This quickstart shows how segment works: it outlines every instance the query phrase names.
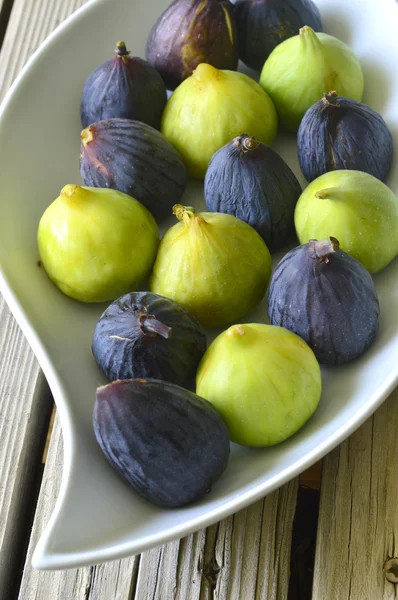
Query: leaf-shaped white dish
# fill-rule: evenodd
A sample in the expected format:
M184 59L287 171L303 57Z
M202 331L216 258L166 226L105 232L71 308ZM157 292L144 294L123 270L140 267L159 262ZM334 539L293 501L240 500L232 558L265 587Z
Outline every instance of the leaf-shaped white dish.
M147 34L154 21L167 4L167 0L100 0L88 4L58 29L35 54L16 81L1 107L0 122L0 163L2 172L0 202L0 288L38 358L51 387L62 420L65 456L62 485L56 507L33 556L33 566L48 569L74 567L122 557L182 536L222 518L263 496L292 478L339 443L360 425L386 397L398 382L398 260L375 278L381 305L381 328L376 343L361 360L342 368L323 370L324 392L316 414L299 433L284 443L271 449L255 450L234 447L227 471L208 497L195 505L177 510L161 510L140 499L113 471L97 446L92 429L92 413L96 386L103 382L91 354L91 338L94 325L105 306L79 304L62 295L48 280L43 270L37 267L36 231L41 214L65 183L80 183L78 164L80 139L79 102L84 81L93 68L111 56L116 40L125 39L134 55L143 56ZM396 68L398 53L398 4L393 0L318 0L327 32L340 38L353 48L363 64L366 82L365 102L382 114L393 132L395 145L398 150L398 80ZM299 176L294 139L279 137L275 146ZM190 204L200 208L202 192L197 184L187 192ZM398 193L398 167L396 163L387 183ZM246 320L265 320L265 303L261 308Z

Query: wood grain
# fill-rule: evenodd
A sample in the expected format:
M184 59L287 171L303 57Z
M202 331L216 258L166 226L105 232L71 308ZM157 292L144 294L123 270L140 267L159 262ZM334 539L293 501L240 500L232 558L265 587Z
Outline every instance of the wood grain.
M89 568L52 572L37 571L31 568L30 563L32 552L52 512L58 492L62 473L62 446L60 424L56 416L48 453L38 505L20 591L20 600L134 600L235 600L241 598L245 600L287 600L289 578L291 541L298 483L296 479L268 497L218 524L182 539L155 549L138 556Z
M134 600L146 600L150 598L154 600L232 600L241 598L247 600L286 600L289 578L291 537L296 500L298 481L294 480L277 492L213 526L181 540L146 553L141 556Z
M0 298L0 491L0 598L7 598L6 592L10 590L23 561L38 490L36 480L41 478L41 457L52 404L52 398L32 352L20 330L5 304L4 300Z
M139 557L134 557L124 560L88 568L51 572L45 572L32 569L30 564L32 553L45 526L52 512L59 490L62 473L63 454L62 449L62 438L60 420L56 416L51 439L38 504L19 595L20 600L130 600L132 587L135 582Z
M4 38L13 5L13 0L0 0L0 48L1 48Z
M88 0L14 0L13 7L4 39L0 59L0 99L3 97L22 67L44 39L68 16Z
M52 399L47 384L25 339L2 298L0 298L0 509L0 599L10 599L18 588L20 570L23 565L42 472L41 459L52 406ZM84 1L45 0L16 0L13 5L0 56L0 98L4 97L8 88L30 55L54 27ZM11 2L3 2L2 9L10 8Z
M324 459L313 593L313 600L390 600L398 598L398 588L384 577L383 568L388 559L398 557L398 391L396 390L378 411L355 433L344 443Z

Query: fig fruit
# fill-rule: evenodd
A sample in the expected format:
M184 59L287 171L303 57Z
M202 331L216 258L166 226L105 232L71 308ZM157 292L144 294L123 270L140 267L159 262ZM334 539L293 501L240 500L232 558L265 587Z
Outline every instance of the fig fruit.
M109 380L136 378L152 378L172 382L187 388L194 389L195 374L199 363L207 347L206 335L200 323L186 310L170 299L148 292L133 292L123 296L112 303L104 312L97 323L93 337L92 350L98 366Z
M327 173L316 179L305 189L296 206L295 213L295 224L297 235L302 245L313 239L321 240L331 235L339 240L341 249L355 258L371 273L375 273L386 267L398 253L398 197L383 183L369 174L358 171L342 170Z
M215 339L206 352L199 366L197 377L197 393L211 402L227 425L231 440L239 444L250 446L271 446L283 441L299 430L311 416L317 407L321 394L321 375L319 365L311 349L302 339L285 329L268 325L253 323L255 324L234 325Z
M251 225L262 236L271 252L280 249L294 236L294 209L302 190L300 185L292 171L280 156L269 147L246 135L240 135L216 152L212 158L205 179L205 191L206 209L210 212L218 212L231 214Z
M97 389L93 418L94 433L105 456L118 473L134 490L151 503L164 507L178 507L196 501L208 493L227 467L230 452L228 431L220 416L210 403L193 393L173 384L152 379L132 379L113 382Z
M310 26L316 31L322 31L322 24L319 10L312 0L263 0L237 0L234 5L238 36L238 46L239 58L248 66L255 70L260 71L269 55L277 45L289 38L296 35L300 28L306 25Z
M331 365L340 365L353 360L362 355L371 345L375 339L379 323L379 302L372 278L366 269L355 259L339 249L339 243L334 237L319 241L313 240L290 251L278 264L272 277L268 297L268 312L271 324L287 328L305 340L311 348L320 363Z
M282 125L288 130L297 131L306 111L326 93L330 90L335 90L340 95L361 101L363 96L364 80L360 63L349 47L335 37L322 33L315 33L311 27L304 26L297 35L283 42L275 48L265 63L261 73L260 84L272 98Z
M141 121L159 130L161 117L167 98L166 89L162 77L148 62L137 57L130 57L125 44L122 40L116 44L116 56L102 64L91 73L84 85L81 102L81 121L84 128L95 122L110 118L123 118Z
M207 64L200 64L191 76L180 85L169 99L163 114L161 130L167 138L181 153L190 175L199 178L204 177L210 160L214 153L236 136L244 132L267 144L272 144L277 131L277 118L275 109L269 97L257 83L244 74L231 71L221 71Z
M387 176L391 166L393 150L392 136L383 118L369 107L359 102L340 96L334 91L327 94L307 111L301 123L298 133L298 156L301 169L307 180L311 181L328 171L345 169L364 171L383 181Z
M216 213L200 213L196 215L192 208L177 205L173 209L180 222L169 229L162 238L150 283L151 291L173 299L187 309L205 326L222 325L243 317L256 306L265 293L271 273L271 258L266 245L259 235L252 227L231 215Z
M116 191L107 189L95 189L73 185L66 185L61 191L60 195L46 210L41 218L38 230L38 246L41 261L49 277L58 288L69 297L85 302L101 302L114 299L127 292L136 289L148 276L152 268L159 242L158 226L147 209L137 201L126 195Z
M173 90L184 80L189 77L200 63L208 63L220 69L236 70L238 61L236 27L232 4L227 0L175 0L159 18L151 30L147 41L146 54L147 59L160 73L169 89Z
M139 201L150 211L157 221L161 221L172 213L172 206L182 197L188 178L184 164L180 155L161 133L141 122L124 119L108 119L91 125L81 133L80 171L84 182L88 186L114 189L130 195Z

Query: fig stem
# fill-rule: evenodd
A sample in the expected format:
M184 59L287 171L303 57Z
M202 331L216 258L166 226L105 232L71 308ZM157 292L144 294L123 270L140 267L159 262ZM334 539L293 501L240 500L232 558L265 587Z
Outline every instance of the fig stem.
M241 325L232 325L228 330L228 335L231 336L241 336L245 334L245 330L243 326Z
M93 141L95 134L96 131L94 126L92 124L81 132L81 138L83 145L86 145Z
M327 189L323 189L325 190L321 190L315 193L315 197L318 199L327 199L330 195L330 191Z
M194 215L194 208L181 205L182 204L175 204L172 209L173 213L177 218L180 221L184 220L184 215L187 214L191 219Z
M172 329L151 315L142 315L140 318L140 325L141 329L144 333L155 334L159 335L165 339L169 339L172 334Z
M327 94L324 94L323 101L324 104L328 106L339 107L340 105L338 101L338 95L336 91L332 91Z
M314 30L309 26L308 25L304 25L303 27L299 29L299 34L302 36L310 33L315 34Z
M92 195L90 190L75 184L66 184L62 189L60 193L60 197L67 201L75 204L81 202L79 201L87 199Z
M176 216L179 221L183 221L186 226L187 226L192 222L203 224L207 222L200 215L196 215L193 207L186 207L178 204L173 206L173 212Z
M243 146L244 150L248 151L253 150L258 147L258 141L253 138L248 136L243 139Z
M118 41L116 45L115 52L117 55L121 57L128 56L131 54L129 53L131 52L127 51L126 45L124 41Z
M337 239L333 237L330 237L320 241L314 240L310 240L309 244L311 248L315 251L316 256L319 260L319 262L329 262L329 255L336 252L340 249L339 243Z

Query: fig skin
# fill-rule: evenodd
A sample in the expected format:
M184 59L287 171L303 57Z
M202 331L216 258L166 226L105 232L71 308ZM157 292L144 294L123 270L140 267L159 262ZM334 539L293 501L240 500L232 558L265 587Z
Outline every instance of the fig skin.
M275 48L265 63L260 76L260 84L267 92L273 101L277 111L281 124L285 129L296 132L307 110L325 94L330 90L335 90L339 95L351 98L358 101L362 101L364 86L364 78L360 63L349 47L335 37L322 33L315 33L311 27L304 26L297 35L283 42Z
M301 428L314 412L319 402L322 387L320 367L312 351L302 339L286 329L257 323L252 323L233 326L219 335L208 348L199 366L197 377L196 393L210 401L215 407L226 424L232 441L242 445L258 447L275 445L285 440Z
M257 83L242 73L218 70L207 64L200 64L191 76L181 84L167 102L162 119L161 130L167 138L180 152L187 167L189 175L196 178L204 178L208 165L213 154L232 139L244 132L269 145L273 144L277 131L277 117L274 105L269 97Z
M173 299L192 313L204 327L213 327L230 323L242 318L256 306L264 296L270 278L272 266L269 252L265 243L256 231L247 224L231 215L205 212L196 215L191 207L183 207L178 205L173 209L180 222L169 229L162 238L150 282L151 291Z
M40 220L38 231L38 247L41 261L48 276L63 293L72 298L84 302L101 302L113 300L126 292L137 289L149 275L156 256L159 240L159 234L157 225L149 211L136 200L122 193L107 189L95 189L66 184L61 191L60 195L46 210Z
M280 249L294 237L294 211L296 203L302 192L301 187L294 174L281 157L269 147L246 135L240 135L215 153L211 160L205 179L205 191L206 209L210 212L219 212L231 214L251 225L261 236L271 252Z
M307 111L301 123L298 133L298 156L301 170L308 181L312 181L326 172L343 169L364 171L384 182L391 167L393 154L393 145L392 136L384 120L379 114L360 102L339 96L334 91L327 94Z
M145 499L156 505L169 508L183 506L198 500L208 493L227 467L230 451L228 431L220 416L210 403L193 393L173 384L152 379L131 379L111 383L97 389L93 418L94 431L98 442L106 458L124 480Z
M331 235L339 240L341 249L355 258L372 274L384 269L398 254L398 198L384 183L370 175L359 171L341 170L326 173L309 184L298 201L295 211L295 227L300 244L305 244L311 239L324 239Z
M322 31L322 24L319 11L313 0L286 0L282 2L278 0L237 0L234 5L238 36L238 46L239 58L249 67L260 72L265 61L276 46L291 37L295 36L301 27L307 25L318 32Z
M91 124L109 118L120 118L141 121L155 128L160 129L161 116L167 100L167 93L162 77L149 63L139 57L130 57L124 42L118 42L115 50L116 56L102 64L93 71L88 78L83 89L81 104L81 122L84 129Z
M106 187L120 191L135 198L149 210L158 222L171 215L173 205L180 200L184 192L188 178L184 164L179 153L160 132L141 122L124 119L107 119L91 125L81 133L80 173L86 185L94 187Z
M159 18L151 30L147 41L146 52L147 59L157 70L163 78L168 89L173 90L184 80L189 77L200 63L207 63L219 69L236 70L238 62L236 27L232 4L227 0L175 0Z
M339 249L338 241L333 237L320 241L313 240L290 251L278 264L272 276L268 297L268 312L271 324L286 328L303 338L311 348L320 363L330 365L340 365L351 361L362 355L372 344L376 336L379 324L379 302L372 278L368 272L358 261Z
M170 299L148 292L133 292L123 296L112 303L104 312L97 323L93 336L92 351L98 365L110 382L119 379L150 378L168 381L189 389L195 389L195 376L198 365L207 347L206 334L199 322L186 310Z

